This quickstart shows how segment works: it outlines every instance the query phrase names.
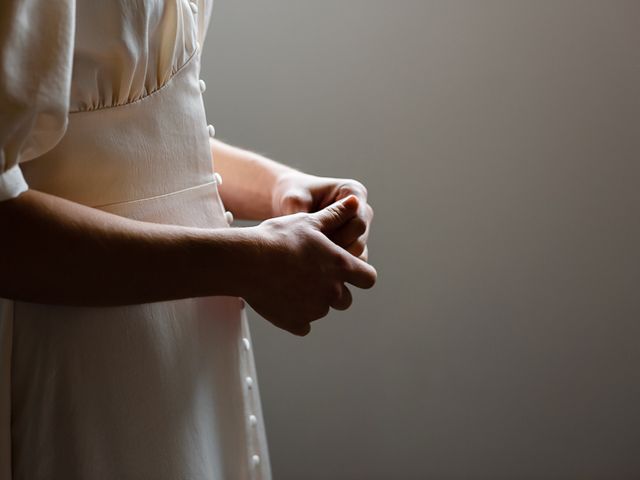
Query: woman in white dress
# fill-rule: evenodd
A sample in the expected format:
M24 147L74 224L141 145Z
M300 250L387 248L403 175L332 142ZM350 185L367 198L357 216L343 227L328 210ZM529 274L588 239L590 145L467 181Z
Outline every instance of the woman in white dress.
M201 94L206 85L199 78L201 48L211 12L211 0L141 0L128 2L24 0L4 0L0 5L0 298L0 456L0 479L269 479L271 474L243 298L270 322L299 336L309 333L310 322L326 315L330 307L345 310L352 301L345 283L368 289L375 281L375 270L367 264L366 242L372 215L363 185L355 181L310 176L215 140L213 127L207 125ZM223 205L242 218L267 220L254 228L229 228L232 218Z

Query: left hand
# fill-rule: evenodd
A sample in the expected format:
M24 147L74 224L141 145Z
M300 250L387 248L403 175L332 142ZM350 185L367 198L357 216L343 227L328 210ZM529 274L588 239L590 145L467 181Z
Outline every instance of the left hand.
M350 195L356 195L360 201L357 214L345 225L331 234L329 238L335 243L348 251L353 255L365 261L368 259L368 253L367 242L373 217L373 210L367 202L367 190L361 183L355 180L313 176L296 171L291 171L280 175L274 187L272 195L272 206L273 216L287 215L301 212L312 213L318 211L335 202Z

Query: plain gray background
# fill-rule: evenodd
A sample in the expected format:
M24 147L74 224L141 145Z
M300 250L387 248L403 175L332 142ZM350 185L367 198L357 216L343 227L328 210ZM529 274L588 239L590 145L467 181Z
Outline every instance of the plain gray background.
M253 315L251 320L275 479L640 479L640 1L217 0L203 58L207 113L220 138L315 174L357 178L367 185L376 216L369 249L380 280L373 291L356 292L354 307L315 324L311 335L302 339L288 335Z

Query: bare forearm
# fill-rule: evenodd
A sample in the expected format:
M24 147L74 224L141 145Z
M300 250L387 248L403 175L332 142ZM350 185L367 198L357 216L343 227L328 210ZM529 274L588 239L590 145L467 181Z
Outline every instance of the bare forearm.
M220 188L220 194L225 205L238 218L254 220L263 220L273 216L272 193L276 182L281 174L292 171L292 169L255 153L231 146L217 140L211 139L212 154L215 168L223 178L223 182Z
M41 303L98 306L131 304L210 295L241 295L242 273L247 270L241 265L248 240L244 229L228 229L212 230L148 223L123 218L30 189L16 199L0 202L0 297Z

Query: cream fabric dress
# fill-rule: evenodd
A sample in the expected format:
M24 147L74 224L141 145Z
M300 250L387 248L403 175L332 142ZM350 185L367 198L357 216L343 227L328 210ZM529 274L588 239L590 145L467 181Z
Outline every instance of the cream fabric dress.
M0 479L154 479L269 479L270 468L248 327L241 299L229 297L211 297L110 308L84 308L53 306L0 299ZM212 7L211 0L140 0L136 1L68 0L3 0L0 4L0 200L12 199L29 187L125 217L151 222L213 228L228 227L211 160L209 134L201 93L205 84L199 79L200 51Z

